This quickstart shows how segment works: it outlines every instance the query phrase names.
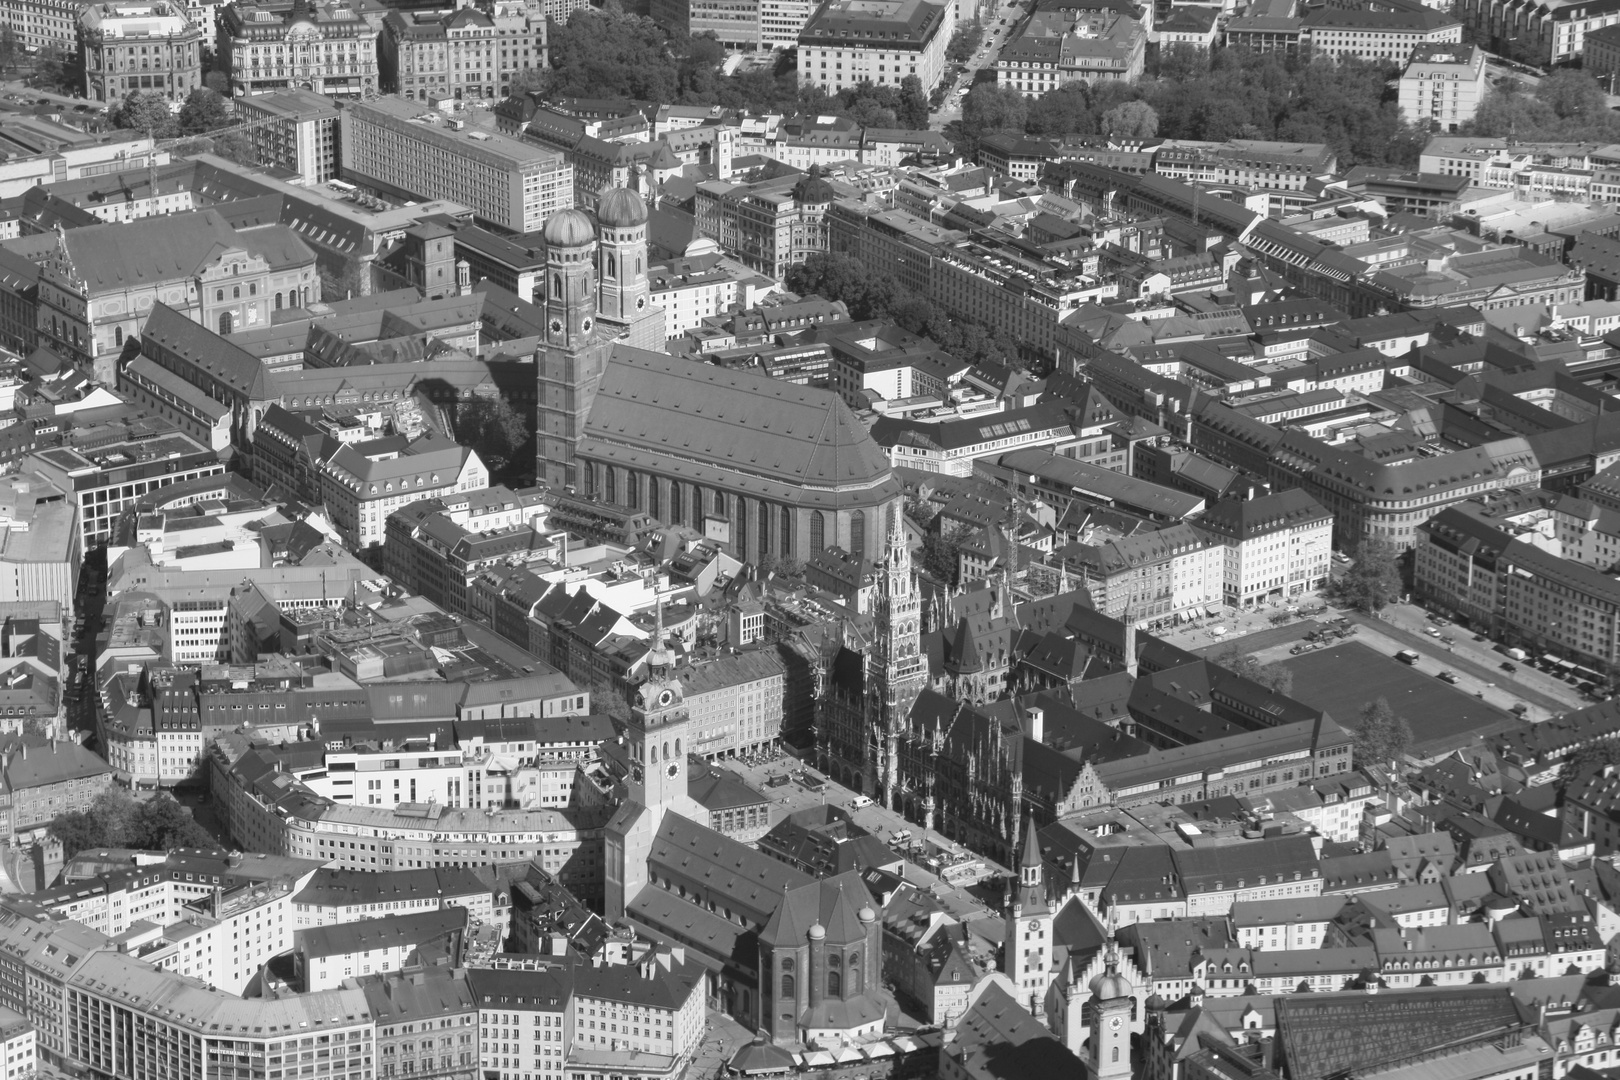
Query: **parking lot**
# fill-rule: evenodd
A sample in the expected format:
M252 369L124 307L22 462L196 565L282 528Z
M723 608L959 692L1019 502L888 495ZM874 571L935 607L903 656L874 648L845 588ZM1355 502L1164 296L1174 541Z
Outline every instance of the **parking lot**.
M1397 714L1407 719L1415 736L1414 756L1425 759L1440 757L1478 738L1523 726L1526 722L1480 695L1473 676L1452 685L1437 676L1446 669L1431 659L1416 666L1405 664L1369 642L1373 635L1359 635L1321 650L1277 658L1295 676L1291 697L1329 713L1340 724L1354 731L1364 705L1382 696ZM1505 694L1489 695L1498 702L1507 698Z

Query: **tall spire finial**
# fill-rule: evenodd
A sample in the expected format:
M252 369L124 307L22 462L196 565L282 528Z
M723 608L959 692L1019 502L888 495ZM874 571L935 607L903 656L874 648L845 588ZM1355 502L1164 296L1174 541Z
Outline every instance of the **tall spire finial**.
M648 654L649 674L661 674L673 666L673 656L667 647L663 617L664 594L655 583L654 587L655 599L655 625L653 641Z

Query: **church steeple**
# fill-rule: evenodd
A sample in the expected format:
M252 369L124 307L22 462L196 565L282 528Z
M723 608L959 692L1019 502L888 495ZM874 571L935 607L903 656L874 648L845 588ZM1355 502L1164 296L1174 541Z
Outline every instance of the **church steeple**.
M1026 914L1048 911L1044 881L1044 864L1041 853L1037 829L1032 816L1026 818L1026 826L1020 868L1019 904Z
M868 720L882 737L878 775L871 778L881 790L883 804L898 810L898 780L899 738L908 721L911 708L926 683L920 646L921 603L913 572L901 505L897 501L886 510L888 516L885 549L873 608L875 641L868 653Z
M1037 830L1032 817L1027 819L1022 853L1020 861L1018 887L1007 910L1003 970L1018 989L1018 1000L1035 1016L1044 1018L1046 994L1053 975L1051 956L1052 932L1044 884L1044 867Z
M597 232L589 217L576 209L564 209L547 219L543 231L546 248L546 344L575 351L589 343L595 323L597 295L593 263Z

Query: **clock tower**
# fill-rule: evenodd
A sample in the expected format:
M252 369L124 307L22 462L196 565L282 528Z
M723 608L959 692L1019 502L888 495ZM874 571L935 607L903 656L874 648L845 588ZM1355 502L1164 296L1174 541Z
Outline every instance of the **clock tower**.
M1133 988L1129 980L1119 973L1117 945L1110 940L1106 970L1091 981L1091 1001L1085 1006L1090 1013L1089 1052L1086 1059L1092 1080L1130 1080L1132 1075L1130 1045L1132 1014L1135 1007Z
M647 658L648 677L637 689L625 735L629 774L625 780L626 798L604 829L604 914L611 920L623 917L627 907L647 881L647 862L655 839L671 812L698 822L707 822L707 811L688 795L689 716L680 679L673 673L674 659L664 637L661 596L658 601L656 627Z
M631 783L641 785L641 802L658 817L671 806L683 806L687 801L686 754L688 750L689 714L684 701L684 688L672 671L674 660L665 638L662 615L662 596L657 599L655 629L646 660L648 676L638 688L626 732L631 770Z
M1053 977L1051 912L1046 898L1043 863L1038 836L1033 818L1028 818L1026 825L1019 884L1007 910L1003 965L1004 972L1018 989L1017 999L1036 1017L1044 1020L1046 994Z

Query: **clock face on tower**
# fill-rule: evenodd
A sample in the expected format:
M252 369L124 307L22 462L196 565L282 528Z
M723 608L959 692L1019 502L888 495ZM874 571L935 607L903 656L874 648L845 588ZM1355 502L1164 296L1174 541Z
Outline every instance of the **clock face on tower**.
M670 762L667 767L666 773L670 779L676 779L679 775L679 762Z
M1118 1031L1122 1026L1123 1022L1122 1018L1118 1016L1114 1016L1108 1021L1108 1025L1111 1030Z

